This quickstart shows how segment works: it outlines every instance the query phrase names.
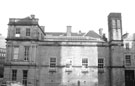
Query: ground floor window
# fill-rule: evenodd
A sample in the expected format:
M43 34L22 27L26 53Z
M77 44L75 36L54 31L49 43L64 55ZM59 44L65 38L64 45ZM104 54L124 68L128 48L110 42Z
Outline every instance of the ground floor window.
M24 86L27 86L27 80L28 74L28 70L23 70L23 81L22 82Z
M12 81L16 81L17 79L17 70L13 69L12 72Z

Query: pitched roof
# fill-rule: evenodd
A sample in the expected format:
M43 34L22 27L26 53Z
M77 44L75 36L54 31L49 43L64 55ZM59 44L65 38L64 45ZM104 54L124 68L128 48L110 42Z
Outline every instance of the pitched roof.
M127 33L122 36L124 36L123 39L125 41L134 41L135 39L135 33L131 33L129 34Z
M84 35L85 36L87 36L95 38L101 38L101 36L95 32L91 30L89 32Z
M84 36L85 37L86 36L94 38L101 38L101 36L95 32L94 31L90 31L87 33L71 33L71 36ZM46 36L67 36L67 34L62 32L45 32L46 34Z

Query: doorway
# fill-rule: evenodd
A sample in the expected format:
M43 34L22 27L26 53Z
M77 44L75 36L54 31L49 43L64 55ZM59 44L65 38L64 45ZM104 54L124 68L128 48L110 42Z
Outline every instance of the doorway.
M125 70L125 86L135 86L135 81L134 70Z

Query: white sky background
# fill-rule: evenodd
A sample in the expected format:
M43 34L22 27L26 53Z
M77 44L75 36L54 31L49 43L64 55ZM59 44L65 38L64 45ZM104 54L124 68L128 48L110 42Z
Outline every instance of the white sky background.
M103 28L103 33L104 31L107 35L108 33L108 26L107 17L110 12L118 12L122 13L122 19L123 33L127 32L132 33L134 32L135 34L135 21L135 5L134 0L1 0L0 3L0 33L4 36L6 37L7 35L7 30L8 26L9 18L22 18L32 15L30 14L35 14L36 18L39 18L39 25L44 26L45 26L45 31L50 32L66 32L66 27L67 25L71 25L72 27L72 32L77 32L80 30L83 32L88 32L89 30L93 30L98 33L98 29L101 28Z

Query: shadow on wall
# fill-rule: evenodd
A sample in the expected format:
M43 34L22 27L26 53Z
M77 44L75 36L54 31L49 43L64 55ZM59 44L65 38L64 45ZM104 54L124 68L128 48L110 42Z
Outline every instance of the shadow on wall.
M39 86L59 86L61 85L62 77L62 73L63 75L62 70L62 68L65 66L61 65L61 47L60 47L58 42L52 42L52 45L45 44L40 46L39 55L40 59L39 64L40 62L39 66L40 64L39 72L40 70L39 82Z

